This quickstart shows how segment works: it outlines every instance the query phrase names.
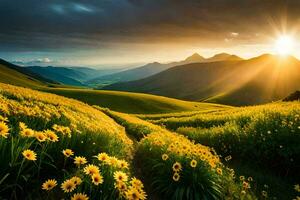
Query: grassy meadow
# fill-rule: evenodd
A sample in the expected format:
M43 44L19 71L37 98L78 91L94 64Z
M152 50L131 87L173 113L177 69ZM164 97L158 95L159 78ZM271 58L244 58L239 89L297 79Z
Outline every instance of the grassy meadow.
M234 179L234 171L223 164L215 151L209 147L198 144L181 135L133 116L97 107L92 107L78 101L50 94L0 83L0 97L1 102L0 113L1 117L0 121L1 172L0 177L1 197L5 199L18 199L22 197L29 199L55 199L59 198L84 199L159 199L169 197L173 199L218 199L222 198L237 199L242 192L246 199L256 199L249 187L248 182L242 183Z
M259 106L245 107L228 109L223 111L215 112L193 114L189 117L183 113L179 116L171 116L162 115L161 120L157 114L155 117L145 115L141 116L150 122L159 125L183 135L193 141L214 148L222 158L222 160L235 169L237 173L253 177L256 182L257 194L261 191L266 191L272 197L277 197L280 199L291 199L297 195L297 192L293 189L293 185L297 185L300 179L299 173L300 155L299 141L300 141L300 102L279 103L279 102Z
M105 199L130 198L131 193L137 191L140 195L144 195L141 182L131 176L130 160L133 155L133 143L127 136L124 129L100 111L78 101L22 88L1 84L0 91L0 134L1 162L0 183L1 187L0 196L5 199L18 199L22 197L29 199L39 199L46 198L50 199L67 198L77 199L76 194L84 193L92 199ZM123 182L119 181L119 177L126 179Z
M21 66L15 69L10 67L5 64L0 64L0 82L25 87L41 91L52 93L79 100L90 105L95 105L121 112L137 114L153 114L170 113L188 111L200 111L230 108L228 106L210 103L204 103L184 101L165 97L146 94L130 93L126 92L110 91L96 90L80 87L61 85L62 84L47 83L43 80L25 74L17 70Z
M300 0L209 0L38 0L0 0L0 19L1 23L0 38L0 200L300 200Z
M53 93L71 98L77 99L90 105L96 105L113 110L126 113L137 114L146 114L171 113L176 112L204 110L229 108L229 106L224 106L219 104L207 103L192 102L179 100L160 96L145 94L134 93L113 91L95 90L90 89L62 88L45 88L41 90L48 92Z
M29 199L136 199L258 199L296 199L299 191L299 164L300 102L276 103L257 106L239 108L212 104L193 103L187 104L181 101L169 101L170 105L186 107L172 112L164 108L159 113L149 110L135 115L116 111L96 105L92 106L82 102L56 95L0 83L0 146L1 150L0 197L4 199L18 199L22 197ZM161 102L162 97L133 94L133 98L157 99ZM128 98L129 93L121 94Z

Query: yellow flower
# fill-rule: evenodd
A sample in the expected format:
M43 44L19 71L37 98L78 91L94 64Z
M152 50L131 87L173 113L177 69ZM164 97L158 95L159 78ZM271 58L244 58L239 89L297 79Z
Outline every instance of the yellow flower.
M75 155L74 154L74 152L70 149L66 149L62 151L65 156L68 157Z
M253 178L252 177L248 177L248 181L251 182L253 181Z
M174 163L172 168L174 172L178 172L182 170L182 167L180 163L178 162L176 162Z
M70 179L76 186L81 184L82 183L82 179L79 177L75 176Z
M102 184L104 182L103 177L99 174L93 174L92 177L92 182L96 185Z
M115 188L117 188L119 192L124 193L127 189L127 185L123 182L119 182L121 181L115 183Z
M100 170L98 169L100 168L94 165L90 164L84 168L84 173L88 175L90 175L99 174Z
M28 150L24 150L22 153L23 156L28 160L36 161L34 160L36 160L36 156L37 156L35 152L31 150L27 149Z
M43 132L38 131L36 132L35 133L35 137L39 142L43 142L46 141L47 137Z
M97 159L100 161L108 161L109 157L106 153L100 153L97 155Z
M10 134L8 133L9 129L7 125L5 124L7 123L2 122L0 122L0 136L5 137L3 138L8 138L6 137Z
M71 200L88 200L89 199L87 195L83 193L78 193L74 194L71 198Z
M66 193L71 192L76 188L76 184L70 179L65 181L61 184L61 186L62 190Z
M62 126L58 125L55 124L55 126L54 124L52 128L54 128L52 129L59 133L63 134L64 135L68 135L66 136L71 137L71 131L69 127Z
M173 176L173 180L177 182L178 180L179 182L180 177L179 173L175 172Z
M246 193L245 189L244 191L243 189L241 192L241 195L245 195Z
M142 189L144 186L142 182L138 179L134 177L135 178L132 178L130 182L133 188L134 187L138 189Z
M53 142L57 142L59 137L52 131L51 130L47 130L44 132L48 139L49 140Z
M8 122L8 118L6 117L4 117L0 115L0 121Z
M87 161L85 157L77 156L74 158L74 164L76 164L78 166L83 165L87 163Z
M34 135L34 131L31 129L28 128L21 130L20 134L22 135L20 136L27 137L33 137Z
M219 175L222 175L222 169L221 168L217 168L216 170Z
M108 162L111 166L116 167L118 166L118 159L115 157L110 157L109 160L109 162Z
M145 200L147 195L146 194L144 191L140 191L137 189L133 187L131 187L126 191L125 195L126 193L126 198L129 200Z
M194 168L197 166L197 161L193 159L190 163L190 165L193 169Z
M71 131L69 127L62 127L61 131L63 135L68 135L68 137L71 137Z
M21 122L19 122L19 126L20 130L22 130L27 129L27 125L25 123Z
M121 171L117 171L115 172L114 173L114 178L117 182L121 181L119 182L126 182L128 180L128 176L126 175L127 174Z
M124 169L128 169L129 164L124 160L120 160L118 164L120 168Z
M300 185L298 184L297 183L294 187L295 191L300 192Z
M162 156L162 160L164 160L164 161L168 159L169 158L167 154L163 154Z
M46 181L42 184L42 189L44 190L48 190L48 191L52 190L56 185L57 187L57 181L54 179L50 179Z

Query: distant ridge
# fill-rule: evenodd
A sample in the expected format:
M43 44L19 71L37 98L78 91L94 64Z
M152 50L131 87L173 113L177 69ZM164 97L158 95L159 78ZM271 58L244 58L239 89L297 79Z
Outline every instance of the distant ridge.
M206 59L206 61L211 62L221 61L228 60L242 60L242 58L238 57L238 56L225 53L219 53L221 54L217 54L211 57Z
M202 56L197 53L195 53L190 56L185 59L186 60L164 64L157 62L150 63L143 66L128 70L109 75L96 78L90 81L88 81L88 84L93 85L97 85L101 87L119 82L124 82L137 80L149 77L156 74L173 67L192 63L211 62L215 60L216 61L227 60L243 60L237 56L233 55L226 54L226 55L219 56L216 58L210 58L206 59Z
M57 67L49 66L26 66L28 67L23 67L41 76L55 81L65 85L80 86L87 86L86 82L91 79L95 78L96 77L102 76L113 73L117 71L117 69L96 69L85 67L61 67L55 66Z
M109 90L115 90L139 92L159 95L186 100L204 101L232 105L249 105L269 102L282 99L292 92L300 89L300 61L294 57L288 56L284 58L268 54L265 54L251 59L245 60L239 59L232 55L220 54L208 59L212 61L225 57L229 60L221 61L195 63L177 66L147 78L135 81L112 84L103 88Z
M30 66L25 68L41 76L46 77L62 84L69 85L80 86L84 86L84 84L72 77L79 77L82 75L73 70L68 68L58 67L46 66L48 67L34 66Z

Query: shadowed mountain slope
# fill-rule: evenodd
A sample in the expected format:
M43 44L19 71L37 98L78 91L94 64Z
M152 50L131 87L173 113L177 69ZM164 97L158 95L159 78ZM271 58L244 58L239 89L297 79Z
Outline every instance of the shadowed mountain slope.
M202 63L196 63L178 66L172 68L150 77L136 81L121 83L117 83L103 88L113 90L130 91L148 93L176 98L187 100L205 101L235 105L245 105L269 102L283 98L292 92L300 88L300 62L293 57L278 57L266 54L261 56L247 60L236 60Z
M89 84L95 85L99 84L100 86L112 84L117 82L121 82L132 81L145 78L153 75L173 67L175 66L193 63L210 62L214 61L227 60L240 60L242 59L234 55L224 54L226 53L219 54L207 59L196 53L194 53L194 54L186 58L185 60L177 62L173 62L166 64L155 62L144 65L144 66L116 73L110 75L104 76L88 81Z

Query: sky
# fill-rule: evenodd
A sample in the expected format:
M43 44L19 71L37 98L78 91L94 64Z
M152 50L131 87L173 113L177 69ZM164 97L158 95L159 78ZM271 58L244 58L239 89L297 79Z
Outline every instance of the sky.
M291 53L300 59L300 47L298 47L300 22L300 1L296 0L150 0L17 0L0 0L0 58L26 65L97 66L109 66L113 67L138 64L157 61L166 62L181 60L196 52L206 57L211 56L216 53L225 52L247 58L266 53L273 53L277 50L274 46L278 37L284 34L293 36L295 45Z

